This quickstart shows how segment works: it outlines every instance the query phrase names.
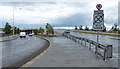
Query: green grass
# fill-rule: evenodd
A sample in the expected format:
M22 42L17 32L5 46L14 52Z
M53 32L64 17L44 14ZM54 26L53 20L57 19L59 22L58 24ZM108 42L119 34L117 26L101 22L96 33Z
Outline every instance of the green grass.
M113 36L120 37L120 34L116 34L104 33L98 33L100 36L101 35ZM92 32L80 31L74 31L72 32L77 32L90 34L97 34L97 33L97 32Z
M37 36L48 37L59 37L59 35L48 35L42 34L44 35L35 35Z

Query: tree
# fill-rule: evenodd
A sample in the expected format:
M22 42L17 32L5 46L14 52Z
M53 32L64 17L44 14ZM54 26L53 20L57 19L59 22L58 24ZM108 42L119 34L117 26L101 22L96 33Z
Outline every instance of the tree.
M85 30L87 30L88 32L89 29L86 25Z
M46 34L49 35L47 34L52 34L53 35L54 34L54 30L52 26L48 23L46 25Z
M44 33L44 29L40 27L39 29L39 33L43 34Z
M84 26L80 25L79 30L83 30L82 27Z
M5 28L2 30L6 33L4 34L10 34L11 32L11 27L12 29L11 24L10 26L8 22L6 22Z
M117 27L118 26L116 22L113 27L112 25L111 31L116 32L119 30Z
M32 31L35 33L36 36L38 33L38 29L36 29Z
M75 24L75 30L78 30L77 26Z
M20 29L16 27L14 27L14 34L19 34L20 33ZM11 33L13 33L13 29L12 28Z
M20 33L20 29L18 28L16 28L16 34L19 34Z
M52 27L51 30L52 28L51 33L54 34L54 31Z
M106 32L106 27L103 27L105 28L101 31Z
M113 31L116 31L114 32L118 31L117 26L118 26L116 22L114 25L114 27Z
M118 27L118 34L120 34L120 29Z
M17 27L14 27L14 34L17 34Z
M111 30L115 29L114 28L114 26L112 26Z

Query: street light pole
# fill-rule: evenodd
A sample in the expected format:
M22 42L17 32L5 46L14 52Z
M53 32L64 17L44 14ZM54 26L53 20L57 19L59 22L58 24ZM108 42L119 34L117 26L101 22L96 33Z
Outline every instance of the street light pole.
M13 37L15 34L15 20L14 22L15 18L14 19L15 15L14 17L15 8L13 6ZM20 10L22 9L20 8L19 8Z
M14 35L14 31L15 33L14 26L14 7L13 10L13 37Z
M96 52L96 58L98 58L98 52L99 40L99 31L97 31L97 41Z

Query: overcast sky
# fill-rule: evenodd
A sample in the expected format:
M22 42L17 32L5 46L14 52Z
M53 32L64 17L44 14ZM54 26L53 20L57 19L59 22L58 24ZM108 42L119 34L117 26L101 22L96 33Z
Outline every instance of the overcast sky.
M119 0L86 0L82 0L78 2L1 2L0 5L0 28L4 26L6 22L11 23L9 24L13 26L13 9L14 11L14 19L15 23L14 25L20 28L34 28L43 27L47 24L45 23L50 23L52 26L57 27L74 27L75 25L80 26L80 25L87 26L91 27L93 24L93 14L94 10L98 10L96 8L96 4L101 4L103 5L102 10L104 10L104 17L105 25L108 29L109 28L115 23L118 23L118 2Z

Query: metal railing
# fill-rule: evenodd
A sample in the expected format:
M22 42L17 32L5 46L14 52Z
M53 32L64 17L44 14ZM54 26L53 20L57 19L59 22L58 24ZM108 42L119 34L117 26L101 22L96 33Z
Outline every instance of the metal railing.
M90 51L93 45L94 47L97 46L97 42L96 42L92 40L81 37L74 36L68 33L63 33L63 37L64 36L73 40L76 42L82 43L80 44L83 45L87 46L87 43L89 43L88 47L89 45L89 49ZM103 45L99 43L98 44L98 50L99 48L98 55L104 58L102 59L106 61L107 58L112 58L112 47L113 49L112 45ZM96 51L95 52L96 54Z

